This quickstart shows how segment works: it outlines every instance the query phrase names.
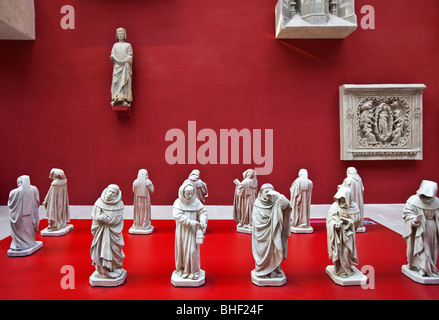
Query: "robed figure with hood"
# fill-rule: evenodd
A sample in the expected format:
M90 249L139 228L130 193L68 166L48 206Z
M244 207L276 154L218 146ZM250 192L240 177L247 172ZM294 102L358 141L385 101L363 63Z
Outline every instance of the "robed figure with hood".
M133 183L133 190L134 194L133 209L133 226L129 230L129 234L149 234L153 232L154 228L151 224L151 195L154 191L154 186L152 182L148 177L148 173L146 169L139 169L137 179Z
M404 228L403 237L407 244L407 256L408 264L403 267L402 272L417 282L426 283L434 280L434 283L439 283L437 263L438 258L439 232L439 200L436 196L438 188L437 182L423 180L417 193L408 199L403 210ZM426 279L429 277L434 279Z
M359 211L356 217L354 217L356 224L356 232L365 232L366 230L363 223L364 217L364 191L365 189L362 180L357 171L355 167L348 167L346 173L346 177L343 182L341 186L348 187L351 189L352 200L357 204Z
M252 169L247 169L243 174L243 178L242 182L237 179L234 180L235 186L236 184L235 190L233 206L233 218L237 225L237 231L242 233L246 233L250 234L252 231L252 213L255 200L257 195L257 191L258 183L256 175L256 171Z
M263 184L259 192L258 197L255 201L252 217L252 224L253 228L252 233L252 251L255 262L255 269L251 271L252 282L257 285L262 286L280 286L286 283L286 278L281 268L281 262L287 259L288 241L290 234L290 223L291 207L290 203L286 197L275 190L271 184Z
M291 186L290 190L291 198L290 200L292 209L291 222L291 231L295 233L312 233L313 229L310 224L311 199L313 187L312 181L308 179L308 171L305 169L300 169L299 172L298 177Z
M26 256L31 254L42 247L42 241L36 241L36 236L38 232L39 224L39 214L38 210L40 202L38 189L30 184L30 177L26 175L22 175L17 180L18 187L10 192L8 202L12 241L8 252L8 256Z
M176 222L175 237L175 270L172 275L171 282L174 286L191 286L193 287L202 285L205 281L205 272L200 267L200 244L203 243L204 235L207 227L208 217L205 207L197 197L196 192L196 186L187 179L179 189L178 196L173 205L173 216Z
M41 231L41 235L64 235L73 229L73 225L66 224L71 221L70 220L69 201L67 185L67 179L63 170L55 168L53 168L50 172L49 178L53 180L45 198L42 204L46 209L46 213L48 220L48 227Z
M355 272L353 266L358 264L355 233L356 227L354 217L359 211L357 204L352 199L351 188L341 186L334 197L335 202L331 206L326 220L327 236L327 243L329 258L332 259L333 265L333 272L336 276L344 278L352 276Z
M127 273L123 268L123 261L125 257L123 250L124 242L122 233L123 227L123 219L124 205L122 201L122 195L119 187L114 184L110 184L102 193L101 197L95 202L91 215L93 220L91 230L93 237L90 252L92 263L96 269L90 278L90 284L94 286L114 286L119 285L125 281Z

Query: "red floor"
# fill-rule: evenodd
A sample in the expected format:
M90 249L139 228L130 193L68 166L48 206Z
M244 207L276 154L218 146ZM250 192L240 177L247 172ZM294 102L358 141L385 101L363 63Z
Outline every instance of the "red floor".
M74 230L66 236L55 238L38 236L38 240L43 240L44 247L31 256L19 258L8 257L7 252L11 241L10 237L0 241L0 299L144 299L167 300L279 300L314 299L439 299L439 286L417 284L405 277L400 271L401 265L405 263L405 243L400 235L380 225L368 225L366 234L357 234L357 248L360 264L359 269L366 265L372 266L375 272L375 289L364 289L360 287L343 287L336 284L325 274L325 267L330 263L326 250L326 229L323 221L312 221L315 233L299 235L292 234L289 240L289 248L288 259L281 265L289 281L282 287L258 287L252 284L250 274L254 263L251 251L251 235L235 233L235 222L228 220L210 220L205 241L201 248L201 266L206 272L206 284L198 288L176 288L171 285L170 279L174 266L174 234L175 222L171 220L154 220L153 224L156 230L151 236L129 235L128 231L132 221L127 221L124 228L125 254L124 268L129 273L125 283L119 287L107 288L91 287L87 280L94 270L89 255L89 249L92 239L90 231L90 220L73 220ZM61 288L60 282L63 276L60 272L63 265L73 265L75 276L75 289L65 290ZM40 225L40 231L47 226L47 220L43 220Z

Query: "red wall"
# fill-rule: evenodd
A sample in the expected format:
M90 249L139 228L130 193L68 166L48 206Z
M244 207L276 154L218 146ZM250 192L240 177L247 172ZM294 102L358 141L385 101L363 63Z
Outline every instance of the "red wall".
M343 40L275 40L274 35L274 9L277 0L126 0L98 0L90 1L68 0L35 0L37 40L33 41L0 41L0 109L2 113L0 120L0 202L6 205L9 191L16 187L16 178L24 173L30 175L32 184L38 187L43 199L50 185L49 172L53 166L64 169L69 180L70 203L74 205L93 204L108 183L120 184L125 204L133 204L131 186L139 168L147 168L156 187L153 204L173 204L179 186L193 168L201 169L201 178L209 184L209 205L231 205L233 201L233 182L250 165L167 165L164 152L171 142L164 141L168 129L179 128L186 132L188 120L196 120L198 129L211 128L219 134L219 129L274 129L274 167L271 176L259 176L259 183L269 182L288 197L290 186L300 168L305 167L314 183L313 204L331 203L337 185L344 179L346 167L355 166L364 180L366 203L402 203L416 191L422 179L438 180L439 147L438 104L439 2L435 0L412 1L406 0L356 0L357 19L362 19L361 6L371 5L375 8L376 30L358 30ZM338 87L343 84L370 84L374 83L423 83L428 87L424 92L424 161L340 161ZM115 28L125 26L134 51L133 115L127 119L118 117L109 105L112 67L109 57L114 38ZM72 5L76 11L76 30L63 30L60 25L62 5Z

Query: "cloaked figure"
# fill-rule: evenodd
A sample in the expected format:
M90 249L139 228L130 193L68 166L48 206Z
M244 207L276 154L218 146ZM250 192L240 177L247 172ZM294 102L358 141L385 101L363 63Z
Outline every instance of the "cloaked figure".
M196 196L200 202L204 205L205 203L205 198L208 197L208 193L207 184L203 181L200 178L200 171L197 169L193 169L188 178L186 181L190 181L196 188Z
M311 199L313 187L312 181L308 179L308 171L305 169L300 169L299 172L298 177L293 183L290 188L292 213L291 218L291 231L294 233L312 233L313 229L310 224Z
M41 241L36 241L36 236L38 232L39 224L39 214L38 210L40 202L39 193L38 189L30 184L30 177L27 175L22 175L17 180L18 187L10 192L8 202L12 241L8 252L8 256L27 256L33 253L42 247L43 245Z
M328 254L333 263L330 270L327 267L327 274L329 272L334 275L342 278L346 278L354 275L355 271L353 266L358 264L358 260L356 246L356 242L355 223L354 216L358 214L359 210L357 204L352 199L351 188L341 186L338 190L334 197L335 202L331 206L326 221Z
M253 213L252 247L252 251L255 262L255 269L251 271L252 282L259 286L280 286L286 283L286 278L281 268L281 262L287 259L288 241L290 234L290 227L291 205L287 198L275 190L271 184L264 184L261 188L258 197L255 201Z
M237 231L243 233L251 234L252 230L252 213L255 200L257 195L257 191L258 183L256 176L256 171L252 169L247 169L243 174L243 178L242 182L237 179L234 180L235 186L236 184L235 190L233 208L233 218L237 225Z
M366 231L366 228L364 226L364 191L365 189L362 180L357 171L355 167L348 167L346 173L346 177L343 182L341 186L349 187L351 190L352 200L358 205L359 213L354 217L356 230L357 233Z
M423 180L417 193L408 199L404 208L403 217L405 222L404 227L403 237L407 245L407 256L408 264L403 266L402 272L413 280L422 283L430 283L439 284L439 272L437 267L439 238L439 200L437 196L438 184L432 181Z
M207 227L208 217L206 209L196 195L196 186L191 182L186 180L179 189L178 196L173 205L173 216L176 222L175 237L175 270L172 275L171 282L174 286L190 286L194 287L203 285L205 282L205 273L200 266L200 244L203 243L204 235Z
M154 191L154 185L148 177L148 172L144 169L139 169L137 179L133 182L134 202L134 213L133 226L129 230L129 234L149 234L153 232L154 228L151 224L151 195Z
M123 268L123 261L125 257L123 250L124 242L122 233L123 227L123 219L124 205L122 201L122 194L118 186L114 184L110 184L102 193L101 197L95 202L91 215L93 220L91 228L93 239L90 250L92 264L97 270L90 276L90 284L93 286L116 286L122 284L125 280L127 276L127 272Z
M55 168L50 171L49 178L53 180L46 196L42 204L46 209L46 213L48 220L48 227L40 232L42 236L60 236L67 233L73 229L73 225L66 224L71 221L70 220L69 201L67 185L67 180L64 171L60 169Z

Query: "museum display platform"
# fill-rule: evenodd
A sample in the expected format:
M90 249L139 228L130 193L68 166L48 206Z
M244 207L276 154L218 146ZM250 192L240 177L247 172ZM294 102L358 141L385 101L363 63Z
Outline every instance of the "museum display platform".
M422 285L414 282L401 273L401 266L406 263L405 243L401 235L379 224L368 224L366 233L357 234L357 248L359 259L358 270L365 269L370 282L368 288L360 286L345 287L335 284L325 272L326 265L331 264L327 254L325 219L311 219L314 230L313 234L291 234L289 240L288 259L281 264L287 279L286 284L280 287L260 287L252 284L250 272L255 267L251 249L251 235L236 232L236 223L232 220L209 220L205 241L201 246L201 267L206 273L206 280L203 286L195 288L176 288L171 283L171 276L174 269L174 242L175 222L171 220L153 220L154 232L149 235L132 235L127 232L133 222L127 219L123 230L125 259L124 268L127 272L127 280L119 287L91 287L88 279L94 271L89 254L92 237L90 231L91 219L77 219L70 222L75 228L68 234L61 237L37 237L45 246L29 257L8 257L7 253L11 240L10 236L0 241L0 263L3 271L0 275L0 299L74 300L78 299L95 300L131 299L168 300L329 300L337 299L376 300L439 299L439 288L433 285ZM65 276L74 276L70 284L74 283L74 289L63 289L61 284ZM72 266L73 273L60 272L63 266ZM47 226L47 220L42 220L39 225L41 230Z

